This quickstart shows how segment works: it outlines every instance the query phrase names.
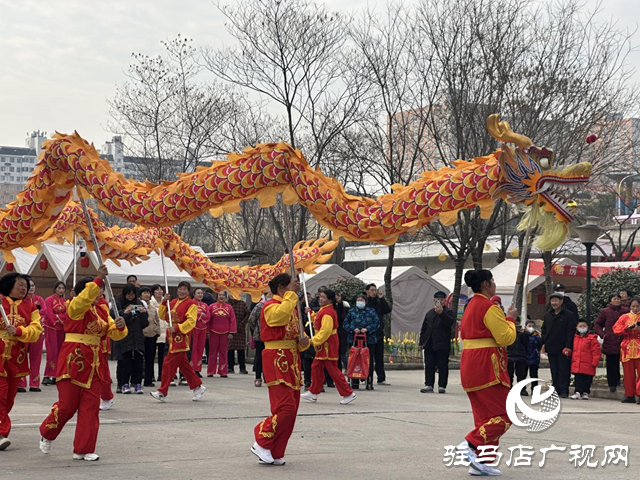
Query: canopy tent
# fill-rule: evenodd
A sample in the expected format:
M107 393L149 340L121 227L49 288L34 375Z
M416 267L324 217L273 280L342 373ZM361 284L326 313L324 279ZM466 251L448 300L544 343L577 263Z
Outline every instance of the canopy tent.
M433 305L432 301L434 294L438 291L446 291L446 287L417 267L410 266L408 267L392 267L391 285L393 293L393 306L391 328L391 334L411 332L420 332L425 314ZM371 267L355 276L367 284L374 283L379 288L385 287L384 275L387 267Z
M318 267L315 274L311 274L301 273L300 278L306 282L306 286L307 292L313 294L322 286L326 286L343 280L356 278L356 277L341 267L335 264L323 264Z
M15 249L13 253L16 259L13 263L14 269L13 271L23 274L28 274L36 260L37 254L29 253L20 248L21 249ZM3 257L0 267L0 276L10 273L7 269L7 263Z

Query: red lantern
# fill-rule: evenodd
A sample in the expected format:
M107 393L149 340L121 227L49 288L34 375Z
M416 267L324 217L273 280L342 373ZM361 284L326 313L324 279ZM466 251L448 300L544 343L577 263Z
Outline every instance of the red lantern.
M13 272L15 268L13 263L9 262L6 264L6 268L7 272Z
M46 258L42 258L40 261L39 265L42 272L42 279L44 280L45 275L45 271L47 270L49 263L48 265L48 261Z
M80 264L82 268L88 268L90 264L90 260L88 256L82 256L80 260Z

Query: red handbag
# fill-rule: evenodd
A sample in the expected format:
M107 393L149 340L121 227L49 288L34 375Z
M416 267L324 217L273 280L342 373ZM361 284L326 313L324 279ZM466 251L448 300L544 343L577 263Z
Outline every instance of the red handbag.
M367 346L366 337L366 333L359 333L354 335L354 343L350 350L350 353L347 368L347 374L348 378L357 379L364 379L368 378L370 361L369 354L369 350Z

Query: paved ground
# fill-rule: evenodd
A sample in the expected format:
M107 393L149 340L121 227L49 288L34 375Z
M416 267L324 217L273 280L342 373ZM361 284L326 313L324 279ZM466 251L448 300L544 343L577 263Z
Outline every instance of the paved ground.
M212 479L253 478L276 479L368 479L469 478L466 467L445 467L443 462L444 446L459 443L473 424L468 401L459 384L459 371L453 371L447 395L418 393L424 377L420 371L389 371L391 386L378 388L374 392L360 391L357 400L349 406L340 406L338 393L333 388L321 396L317 404L301 404L296 428L290 442L284 467L259 466L250 451L253 427L268 411L267 388L254 388L252 375L234 375L227 379L206 379L207 392L201 402L193 402L186 386L171 388L167 404L159 404L148 395L116 395L116 403L112 410L101 413L101 426L97 450L102 459L95 463L71 461L74 424L72 420L54 444L52 453L46 457L38 451L38 427L58 395L54 387L43 387L43 393L19 394L11 416L14 424L10 449L0 453L0 478L23 479L84 479L95 478ZM563 401L563 409L556 424L547 431L535 435L515 426L503 438L503 476L516 479L543 475L550 479L591 478L606 475L607 480L638 478L640 459L640 405L626 405L615 401L594 399L589 401ZM603 469L574 468L569 453L572 444L597 444L596 458L602 459L604 445L622 444L629 446L629 466L608 466ZM507 446L529 445L537 449L532 467L506 467ZM540 458L539 449L552 445L569 447L565 453L553 452L542 472L537 465ZM541 376L548 379L549 373L543 370Z

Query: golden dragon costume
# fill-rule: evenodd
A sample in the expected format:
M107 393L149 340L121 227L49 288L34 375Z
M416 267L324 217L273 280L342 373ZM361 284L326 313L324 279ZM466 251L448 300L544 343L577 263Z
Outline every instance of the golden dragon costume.
M413 232L438 218L445 226L454 223L460 210L479 207L484 219L491 214L496 198L530 207L522 224L539 224L542 228L536 244L543 249L553 248L563 241L573 218L561 189L581 187L588 182L592 165L586 162L563 168L554 168L554 153L547 148L534 146L530 138L514 133L506 122L500 122L497 114L487 120L487 131L502 144L494 153L468 161L456 160L454 166L423 173L419 179L407 186L393 185L394 192L374 199L349 195L337 181L310 167L301 152L284 143L260 144L241 153L230 153L227 161L214 163L191 174L181 174L177 180L159 185L132 181L113 171L107 161L101 159L95 148L76 133L69 135L58 134L44 144L40 159L25 188L13 203L0 212L0 251L9 258L11 248L35 246L44 239L59 237L62 226L51 226L60 218L78 217L77 205L70 204L74 187L78 186L79 194L93 198L101 209L144 228L102 230L106 257L132 260L162 246L146 237L154 235L174 243L168 257L185 258L193 254L166 230L150 230L166 228L207 212L215 216L239 211L241 201L257 198L263 208L274 205L280 192L286 205L299 203L307 207L318 222L332 232L336 238L393 244L401 234ZM195 266L185 266L196 278L215 284L215 280L207 278L202 261L198 260ZM331 242L314 258L318 259L336 247Z

